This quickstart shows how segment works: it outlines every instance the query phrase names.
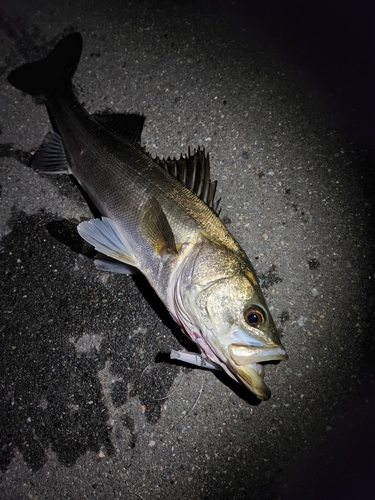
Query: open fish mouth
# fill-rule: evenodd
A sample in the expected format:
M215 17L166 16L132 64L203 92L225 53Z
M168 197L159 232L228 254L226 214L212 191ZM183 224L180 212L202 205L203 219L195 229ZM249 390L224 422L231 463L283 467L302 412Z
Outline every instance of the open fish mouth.
M271 395L271 391L263 380L264 376L264 368L261 363L269 361L286 361L288 357L283 347L269 348L265 347L259 348L254 348L250 351L249 346L245 346L236 344L230 344L228 348L231 360L235 363L231 364L235 369L236 377L252 392L261 400L268 400Z

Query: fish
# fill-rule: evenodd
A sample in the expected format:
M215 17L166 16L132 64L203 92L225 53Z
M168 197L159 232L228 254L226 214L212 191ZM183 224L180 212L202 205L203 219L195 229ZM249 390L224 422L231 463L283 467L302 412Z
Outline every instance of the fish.
M203 368L224 370L228 376L249 390L261 400L268 400L272 394L264 379L265 373L264 364L288 359L253 267L247 255L220 219L215 182L211 181L209 157L201 147L177 158L154 158L140 145L145 116L136 114L89 114L79 102L74 92L72 79L81 57L83 42L80 33L74 32L62 39L44 59L17 67L8 76L9 84L44 101L54 130L48 134L43 147L31 165L38 172L44 174L69 174L75 178L98 210L99 216L82 222L77 227L78 233L98 251L94 265L100 270L125 274L142 273L186 336L196 344L198 352L171 351L170 357Z

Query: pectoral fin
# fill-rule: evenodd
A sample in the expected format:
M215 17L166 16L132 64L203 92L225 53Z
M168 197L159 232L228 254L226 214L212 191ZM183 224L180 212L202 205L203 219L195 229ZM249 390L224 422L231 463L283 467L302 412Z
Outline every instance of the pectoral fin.
M80 223L77 227L78 232L82 238L94 246L97 251L107 256L122 262L130 266L137 267L137 263L132 249L115 222L108 218L104 217L101 219L94 219Z
M161 256L177 254L177 251L174 236L168 220L159 203L155 198L150 198L144 205L142 209L140 229L144 238L157 254Z

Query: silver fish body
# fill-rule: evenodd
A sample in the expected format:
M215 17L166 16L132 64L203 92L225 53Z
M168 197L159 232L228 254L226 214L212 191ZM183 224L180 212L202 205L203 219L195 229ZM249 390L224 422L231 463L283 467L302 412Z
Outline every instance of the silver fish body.
M79 233L103 255L115 260L98 259L97 264L100 269L129 273L136 269L144 274L180 327L199 346L200 354L173 353L173 357L194 363L211 368L222 368L233 378L244 385L261 399L268 399L271 393L263 380L264 372L262 362L288 359L259 286L254 270L245 253L230 234L213 209L216 205L214 199L215 184L210 181L208 158L200 151L179 160L153 160L139 145L144 118L136 115L89 115L74 96L71 80L81 54L83 40L77 32L63 39L46 58L38 62L22 66L11 73L8 80L16 87L40 97L46 102L55 129L32 167L43 173L70 173L76 178L101 213L102 218L83 222L78 227Z

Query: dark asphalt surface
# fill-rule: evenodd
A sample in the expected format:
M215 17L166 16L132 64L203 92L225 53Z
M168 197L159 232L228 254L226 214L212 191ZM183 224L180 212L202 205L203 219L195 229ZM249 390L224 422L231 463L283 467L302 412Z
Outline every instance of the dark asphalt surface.
M174 1L100 2L6 1L0 5L0 186L1 287L0 324L0 500L47 499L238 499L271 500L372 498L375 484L375 446L374 333L375 321L374 254L374 74L372 66L375 45L371 24L371 6L347 3L338 10L333 1L301 11L280 0L266 8L252 2L208 0L200 4ZM288 362L266 366L266 381L273 393L270 401L262 403L220 374L183 367L168 362L168 351L190 346L143 279L97 272L92 262L92 251L75 233L77 222L92 215L77 187L66 176L42 177L27 166L51 126L44 106L8 85L6 77L15 66L44 57L59 39L73 30L83 33L84 52L74 80L77 95L89 111L140 112L147 116L142 142L154 155L177 155L201 144L210 152L212 176L218 180L223 219L253 261L290 358Z

